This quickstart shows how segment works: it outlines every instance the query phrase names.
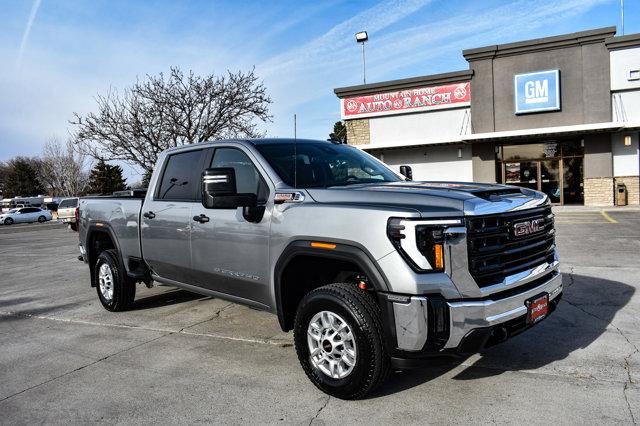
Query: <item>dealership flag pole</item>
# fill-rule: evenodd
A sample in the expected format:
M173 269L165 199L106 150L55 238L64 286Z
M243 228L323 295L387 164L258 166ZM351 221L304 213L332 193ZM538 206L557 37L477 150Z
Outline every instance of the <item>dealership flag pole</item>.
M624 35L624 0L621 0L620 5L621 3L621 35Z

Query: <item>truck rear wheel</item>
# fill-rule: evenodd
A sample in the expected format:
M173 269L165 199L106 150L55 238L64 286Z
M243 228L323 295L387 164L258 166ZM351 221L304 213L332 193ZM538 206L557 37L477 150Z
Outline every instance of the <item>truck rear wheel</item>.
M96 287L99 299L106 310L113 311L123 311L129 308L133 303L135 296L135 282L129 278L123 268L120 267L119 257L116 250L111 249L100 252L95 267Z
M331 284L314 290L305 296L299 305L296 316L294 330L294 338L297 355L302 366L309 379L323 392L342 399L358 399L364 397L385 380L389 371L389 359L384 346L381 316L380 309L371 295L351 284Z

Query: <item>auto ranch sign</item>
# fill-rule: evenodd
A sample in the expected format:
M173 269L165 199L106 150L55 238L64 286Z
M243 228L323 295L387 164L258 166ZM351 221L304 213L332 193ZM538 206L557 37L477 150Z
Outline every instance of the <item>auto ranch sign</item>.
M425 87L351 97L341 99L341 114L343 119L373 117L383 115L398 114L438 109L467 106L470 102L470 82L465 82L445 85Z

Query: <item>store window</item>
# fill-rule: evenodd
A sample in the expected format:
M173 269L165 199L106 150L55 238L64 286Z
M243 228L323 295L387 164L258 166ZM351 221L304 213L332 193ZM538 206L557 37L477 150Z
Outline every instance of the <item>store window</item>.
M562 141L544 141L538 143L500 146L496 151L497 177L498 181L505 184L519 186L544 192L548 195L552 203L561 204L582 204L584 199L583 186L583 159L584 151L580 140L564 140Z

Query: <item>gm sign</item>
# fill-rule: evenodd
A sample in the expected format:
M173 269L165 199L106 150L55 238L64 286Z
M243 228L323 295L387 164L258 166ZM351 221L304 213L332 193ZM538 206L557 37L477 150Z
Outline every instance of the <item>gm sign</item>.
M515 114L520 114L544 111L555 111L560 110L560 87L559 70L545 71L515 75L514 79L515 93Z

